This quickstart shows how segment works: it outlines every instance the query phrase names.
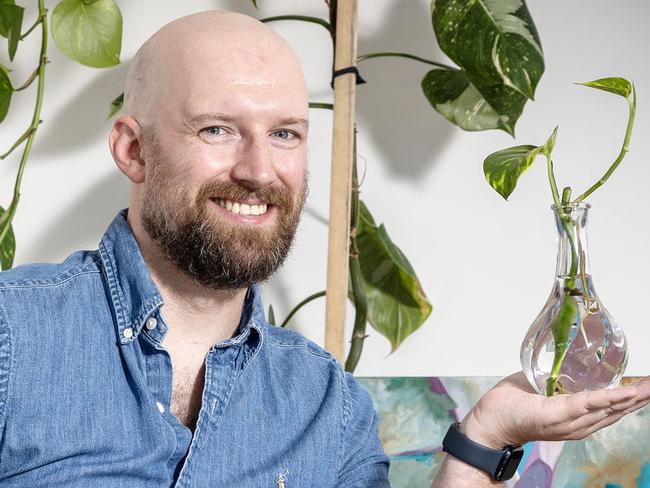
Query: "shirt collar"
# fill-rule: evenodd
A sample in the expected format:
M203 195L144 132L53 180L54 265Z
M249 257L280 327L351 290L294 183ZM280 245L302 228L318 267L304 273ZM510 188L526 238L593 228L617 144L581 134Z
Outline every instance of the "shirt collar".
M164 303L159 291L152 279L127 219L127 208L118 213L102 238L99 247L99 251L110 294L116 320L118 337L121 344L127 344L137 338L146 322ZM259 285L254 283L246 293L238 334L220 344L219 347L252 343L258 346L262 337L262 331L266 323ZM251 335L251 328L257 333Z

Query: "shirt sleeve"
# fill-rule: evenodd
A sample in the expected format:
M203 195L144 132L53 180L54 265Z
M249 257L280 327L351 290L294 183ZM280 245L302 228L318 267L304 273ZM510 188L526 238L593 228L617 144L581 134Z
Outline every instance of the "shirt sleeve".
M389 460L384 451L379 438L378 431L379 420L370 396L359 384L350 373L344 372L343 383L343 441L337 488L390 488L388 477Z

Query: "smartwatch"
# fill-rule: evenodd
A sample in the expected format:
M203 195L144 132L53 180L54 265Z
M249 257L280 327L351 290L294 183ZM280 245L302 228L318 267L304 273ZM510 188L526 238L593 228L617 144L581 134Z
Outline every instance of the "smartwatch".
M500 450L493 449L474 442L461 432L459 423L454 423L449 427L442 444L442 450L448 453L463 462L486 472L496 481L503 481L511 479L515 473L522 458L524 453L523 447L517 446L507 446Z

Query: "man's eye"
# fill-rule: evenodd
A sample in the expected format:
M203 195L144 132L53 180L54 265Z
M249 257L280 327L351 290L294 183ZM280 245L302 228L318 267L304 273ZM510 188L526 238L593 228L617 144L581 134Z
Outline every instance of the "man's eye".
M202 130L205 133L210 136L215 136L224 135L225 132L223 128L214 126L215 127L208 127Z
M295 134L288 130L278 130L274 132L275 135L281 139L288 140L295 138Z

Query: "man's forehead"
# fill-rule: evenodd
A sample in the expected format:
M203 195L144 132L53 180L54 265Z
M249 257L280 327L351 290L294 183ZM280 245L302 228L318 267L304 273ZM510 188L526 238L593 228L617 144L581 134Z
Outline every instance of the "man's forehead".
M191 76L187 72L183 81L177 82L168 95L181 110L186 118L204 117L210 114L220 114L222 120L251 115L265 116L276 119L280 117L302 119L308 119L308 96L306 87L300 73L281 72L261 66L256 70L246 68L229 70L224 73L221 68L217 68L217 72L213 73L206 69Z

